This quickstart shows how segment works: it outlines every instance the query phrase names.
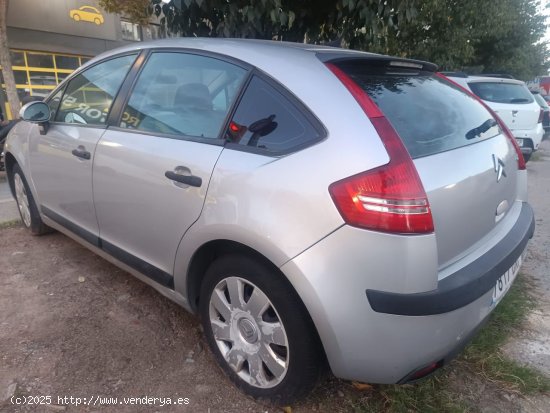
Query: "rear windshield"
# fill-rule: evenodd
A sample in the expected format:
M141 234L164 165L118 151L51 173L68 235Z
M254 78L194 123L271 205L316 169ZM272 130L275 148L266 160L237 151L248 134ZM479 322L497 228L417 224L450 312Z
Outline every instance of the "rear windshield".
M372 64L359 61L351 61L337 64L372 98L396 130L404 143L412 158L418 158L466 146L498 135L500 131L490 113L475 99L453 85L429 72L400 69L372 68Z
M531 103L535 100L527 87L521 84L494 82L469 82L469 86L474 93L482 99L488 101L497 103L520 104L527 104Z

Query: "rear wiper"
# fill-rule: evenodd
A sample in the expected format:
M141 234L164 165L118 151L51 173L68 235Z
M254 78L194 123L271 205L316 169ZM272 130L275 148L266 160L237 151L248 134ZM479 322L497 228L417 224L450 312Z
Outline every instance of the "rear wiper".
M529 102L529 99L525 98L515 98L510 100L510 103L524 103Z
M490 118L492 119L488 119L479 126L468 131L465 135L466 139L470 140L475 138L486 132L493 127L497 125L497 123L494 119Z

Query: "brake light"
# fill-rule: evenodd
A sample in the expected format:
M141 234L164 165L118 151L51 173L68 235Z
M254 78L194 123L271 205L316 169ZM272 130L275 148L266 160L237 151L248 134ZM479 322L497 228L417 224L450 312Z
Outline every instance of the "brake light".
M543 109L540 109L538 121L538 123L542 123L543 121L544 112Z
M379 231L404 234L415 234L430 233L434 231L433 221L430 206L419 176L409 154L394 128L369 96L351 78L335 65L328 63L327 67L333 72L354 97L369 118L387 150L390 160L387 164L333 183L329 187L329 192L342 217L347 224L361 228Z
M499 126L514 148L516 152L518 160L518 170L526 170L526 164L523 155L519 146L513 134L500 117L484 102L477 96L461 85L451 79L440 73L436 73L436 76L452 84L467 94L475 99L486 108L497 122Z
M443 366L443 361L438 361L440 362L433 363L417 371L409 378L408 382L411 382L425 377L431 374Z
M229 127L232 132L239 132L240 130L240 128L235 122L231 121Z

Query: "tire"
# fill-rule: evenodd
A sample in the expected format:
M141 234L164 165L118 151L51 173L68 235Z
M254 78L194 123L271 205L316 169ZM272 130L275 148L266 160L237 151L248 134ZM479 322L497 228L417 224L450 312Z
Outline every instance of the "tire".
M100 25L101 23L100 19L99 18L95 18L94 21L94 22L96 25Z
M74 21L79 22L81 20L79 15L78 14L74 14L73 17Z
M309 392L314 387L325 367L324 356L319 338L306 309L297 294L284 277L265 263L244 255L226 255L217 259L208 269L201 287L199 310L207 342L222 369L241 391L256 399L279 405L285 405L293 402ZM236 294L229 294L229 288L233 291L240 291L240 299L235 299ZM232 360L234 366L230 365L228 360Z
M15 196L20 216L24 226L34 235L40 235L51 232L51 228L44 224L41 218L37 207L25 177L18 164L14 164L12 171L12 177Z
M528 154L523 154L524 159L526 163L530 160L532 153Z

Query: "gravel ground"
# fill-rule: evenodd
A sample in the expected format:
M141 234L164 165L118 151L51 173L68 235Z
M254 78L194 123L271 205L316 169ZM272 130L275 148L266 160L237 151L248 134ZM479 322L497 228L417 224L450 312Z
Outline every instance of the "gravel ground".
M281 410L254 402L240 393L223 375L205 346L197 319L128 274L111 265L63 235L56 233L41 237L32 237L21 226L0 230L0 412L55 411L78 412L272 412ZM505 349L512 357L541 369L550 375L550 280L548 276L550 233L550 141L545 141L536 159L528 164L530 179L530 196L537 215L537 230L523 270L537 285L541 306L531 317L524 335L512 339ZM351 410L355 399L369 396L354 391L348 383L327 377L308 399L292 407L292 412L346 412ZM549 397L509 400L501 395L488 384L484 390L464 396L482 411L549 412L550 407ZM123 398L144 396L188 400L188 404L164 406L158 400L154 406L123 405ZM116 406L75 406L57 398L65 396L86 399L118 397ZM52 396L52 406L15 406L8 401L11 396ZM457 385L464 380L457 368ZM0 203L0 222L5 205Z

